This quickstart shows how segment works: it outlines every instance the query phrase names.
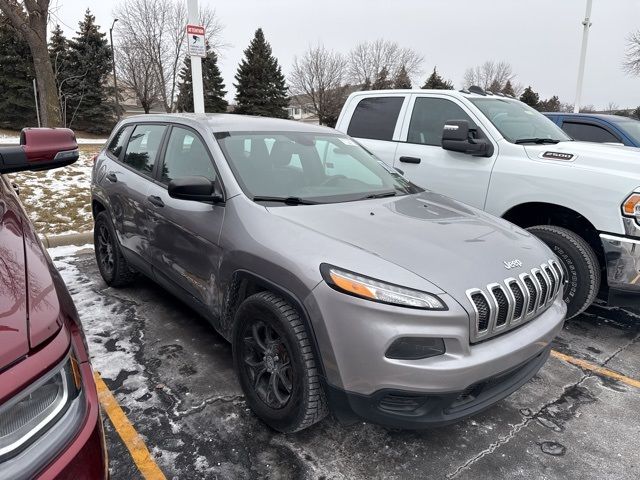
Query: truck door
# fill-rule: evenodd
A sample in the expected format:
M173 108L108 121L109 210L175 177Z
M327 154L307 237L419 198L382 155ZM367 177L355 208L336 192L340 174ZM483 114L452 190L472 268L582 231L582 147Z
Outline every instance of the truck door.
M478 208L484 208L492 170L498 153L497 144L494 143L494 153L492 157L478 157L467 154L443 150L441 146L442 131L445 123L451 120L467 120L476 138L487 138L486 134L482 131L472 113L460 102L453 97L417 94L411 97L400 136L400 141L395 153L394 166L404 171L407 178L418 185L451 197Z

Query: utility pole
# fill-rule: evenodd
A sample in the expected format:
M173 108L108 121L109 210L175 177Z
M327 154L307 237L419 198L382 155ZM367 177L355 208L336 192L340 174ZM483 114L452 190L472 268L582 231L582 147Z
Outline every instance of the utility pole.
M112 32L115 24L118 20L118 18L115 18L112 23L110 30L109 29L111 47L112 61L113 75L115 96L117 115L119 121L121 117L121 110L119 101L119 97L117 83L114 48Z
M575 99L574 104L574 113L579 113L581 98L584 74L589 30L592 24L590 20L592 7L592 0L587 0L585 18L582 23L583 27L583 34L579 65Z
M194 113L205 113L204 104L203 82L202 71L202 60L200 56L190 55L192 78L192 82L194 106ZM187 0L188 16L188 24L199 25L200 23L199 17L198 0Z

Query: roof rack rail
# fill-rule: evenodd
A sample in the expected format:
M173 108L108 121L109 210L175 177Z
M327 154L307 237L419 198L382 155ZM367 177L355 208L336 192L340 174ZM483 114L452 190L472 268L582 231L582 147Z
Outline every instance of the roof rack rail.
M481 87L473 85L474 86L470 86L468 89L470 93L475 93L481 95L486 96L487 94Z
M468 94L470 93L468 89L465 88L458 90L462 93Z

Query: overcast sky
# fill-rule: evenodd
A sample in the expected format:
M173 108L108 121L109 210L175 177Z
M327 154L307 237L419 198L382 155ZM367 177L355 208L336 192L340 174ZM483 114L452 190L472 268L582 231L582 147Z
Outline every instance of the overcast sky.
M245 49L256 28L262 27L285 74L289 72L294 56L302 54L310 44L323 43L326 47L347 53L358 42L382 37L414 49L424 55L424 73L418 81L422 83L434 66L459 89L466 68L491 60L504 60L512 63L517 82L531 86L544 98L557 94L562 101L572 103L574 99L579 54L586 0L413 0L200 0L201 5L208 4L214 8L224 28L223 41L229 46L221 52L220 65L227 89L233 91L234 74ZM627 76L621 68L627 37L633 30L640 29L640 0L594 0L582 103L604 108L610 101L621 107L640 106L640 79ZM58 0L56 13L68 34L72 34L82 16L84 9L91 8L104 32L111 26L113 2L102 0Z

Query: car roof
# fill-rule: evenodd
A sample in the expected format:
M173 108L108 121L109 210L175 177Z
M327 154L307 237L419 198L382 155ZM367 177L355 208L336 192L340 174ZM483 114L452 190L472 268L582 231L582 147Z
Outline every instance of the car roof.
M396 89L374 90L362 90L351 93L351 96L375 96L395 94L397 95L418 94L436 94L467 98L483 98L509 100L519 101L519 99L514 97L489 93L484 94L473 92L467 90L439 89L422 89L416 88L414 89Z
M331 128L292 120L247 115L214 113L206 114L184 113L173 113L171 114L150 114L131 116L126 119L124 123L149 122L171 122L189 124L197 123L215 132L252 131L268 131L272 132L285 131L309 133L336 134L340 133Z
M636 120L631 118L619 115L609 114L592 113L588 113L582 112L583 113L563 112L543 112L543 114L548 115L561 116L559 115L566 116L578 117L591 118L597 118L605 120L614 121L631 121Z

